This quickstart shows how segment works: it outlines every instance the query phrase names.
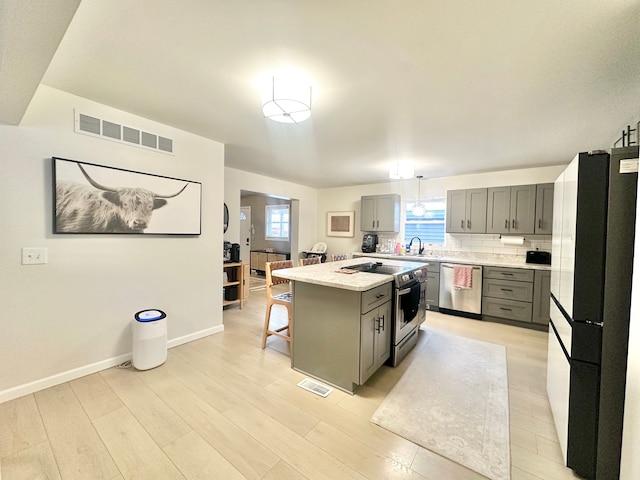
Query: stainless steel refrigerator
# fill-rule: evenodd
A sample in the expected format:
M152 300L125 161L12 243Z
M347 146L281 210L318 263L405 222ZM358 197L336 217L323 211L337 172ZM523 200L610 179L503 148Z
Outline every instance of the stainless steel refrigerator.
M555 424L566 465L585 478L602 480L619 478L630 311L638 171L638 146L614 149L610 152L579 153L555 182L552 245L551 301L548 355L547 389Z

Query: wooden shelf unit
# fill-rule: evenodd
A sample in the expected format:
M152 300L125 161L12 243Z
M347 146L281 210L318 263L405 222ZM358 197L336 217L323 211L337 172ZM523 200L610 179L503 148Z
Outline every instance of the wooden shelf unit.
M239 304L240 308L243 309L243 303L246 298L245 291L246 283L249 279L245 272L248 268L248 264L241 262L237 262L233 263L223 263L223 272L227 274L227 280L223 280L223 287L224 291L223 298L223 307L231 305ZM228 293L231 289L228 287L235 287L236 293L235 295L229 295ZM235 297L231 299L226 299L231 296Z

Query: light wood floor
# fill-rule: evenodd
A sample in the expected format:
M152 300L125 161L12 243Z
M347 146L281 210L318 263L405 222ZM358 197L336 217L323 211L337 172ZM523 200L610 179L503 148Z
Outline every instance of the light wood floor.
M270 340L266 351L260 348L264 306L263 292L254 292L241 311L236 307L224 311L225 332L171 349L166 364L146 372L114 368L7 402L0 405L0 479L152 479L254 479L277 480L319 479L385 479L476 480L485 478L368 422L371 415L408 366L411 356L396 369L385 366L353 397L337 390L324 399L295 386L304 376L291 369L286 344L278 339ZM563 467L545 391L546 334L520 328L430 313L423 327L497 343L507 346L510 404L512 480L558 480L574 478L570 470ZM282 316L285 308L274 307Z

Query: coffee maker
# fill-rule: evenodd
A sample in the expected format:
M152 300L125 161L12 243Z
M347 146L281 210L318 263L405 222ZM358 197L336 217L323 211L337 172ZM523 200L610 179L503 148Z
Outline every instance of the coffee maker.
M232 246L231 242L225 241L224 240L223 253L223 262L225 263L229 263L232 261L231 258L231 250Z
M225 241L224 243L223 258L223 263L236 263L240 262L240 244L236 243L233 243Z
M378 243L378 236L375 234L365 234L363 237L362 245L361 249L363 253L376 253L376 246Z

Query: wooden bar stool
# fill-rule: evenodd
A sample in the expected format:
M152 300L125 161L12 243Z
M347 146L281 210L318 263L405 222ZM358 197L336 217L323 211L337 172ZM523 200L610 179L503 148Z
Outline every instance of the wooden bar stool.
M272 272L279 269L290 268L294 267L292 259L283 261L269 262L265 263L266 285L266 292L267 302L262 343L262 349L266 347L267 338L272 335L279 337L291 343L292 304L293 296L291 291L280 293L274 295L272 289L273 285L290 284L290 280L271 275ZM270 322L271 310L274 305L282 305L286 307L288 319L287 325L273 329L270 328ZM282 333L285 329L287 331L286 335Z
M303 258L299 259L299 266L304 266L316 264L320 264L321 262L321 258L317 256L315 256L311 257Z

